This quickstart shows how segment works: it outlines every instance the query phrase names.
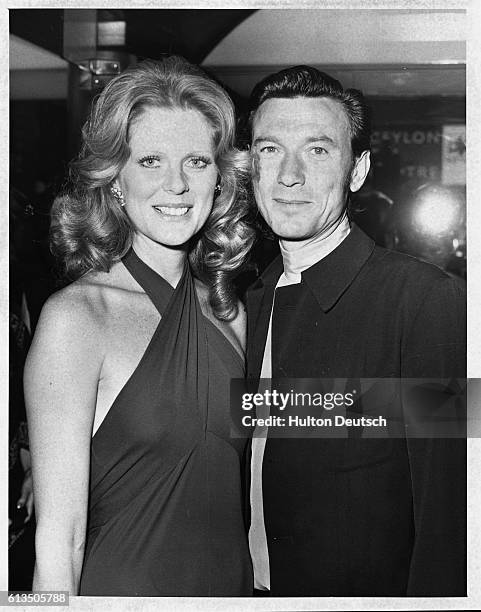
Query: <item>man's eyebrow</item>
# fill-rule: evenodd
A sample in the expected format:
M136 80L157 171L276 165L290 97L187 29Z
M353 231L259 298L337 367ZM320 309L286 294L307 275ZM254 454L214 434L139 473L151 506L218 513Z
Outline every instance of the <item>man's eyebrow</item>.
M253 145L255 145L259 143L260 142L267 142L265 141L273 142L280 145L280 142L274 137L268 135L264 136L260 136L254 139Z
M336 141L330 137L326 135L317 135L306 138L305 142L303 143L308 144L315 142L324 142L329 144L336 145ZM253 143L254 146L261 142L272 142L276 144L281 145L281 144L277 138L268 135L264 136L261 135L256 138Z
M318 136L313 136L306 139L306 144L308 144L314 142L324 142L335 145L336 141L330 137L326 135L320 135Z

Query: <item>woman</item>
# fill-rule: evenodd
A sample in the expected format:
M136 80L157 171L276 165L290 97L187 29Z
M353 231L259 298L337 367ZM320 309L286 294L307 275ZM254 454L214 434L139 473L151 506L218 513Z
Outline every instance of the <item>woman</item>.
M35 590L63 590L88 595L242 596L251 594L251 569L241 509L241 461L245 441L229 438L229 380L243 375L244 318L228 280L242 263L254 237L245 221L246 203L238 194L248 161L233 146L235 126L232 103L224 91L198 69L179 58L169 58L160 63L144 62L112 80L101 94L84 129L81 154L72 167L72 192L54 202L51 239L70 276L78 279L51 298L44 308L27 363L26 384L38 524Z

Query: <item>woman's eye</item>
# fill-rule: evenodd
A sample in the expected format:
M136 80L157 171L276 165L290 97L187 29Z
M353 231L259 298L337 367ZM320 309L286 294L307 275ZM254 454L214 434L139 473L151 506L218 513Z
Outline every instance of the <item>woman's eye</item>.
M190 167L196 169L202 169L208 166L210 162L208 159L200 157L194 157L196 158L191 158L185 163Z
M155 168L159 166L160 162L158 158L153 156L148 156L139 160L140 165L141 165L146 168Z

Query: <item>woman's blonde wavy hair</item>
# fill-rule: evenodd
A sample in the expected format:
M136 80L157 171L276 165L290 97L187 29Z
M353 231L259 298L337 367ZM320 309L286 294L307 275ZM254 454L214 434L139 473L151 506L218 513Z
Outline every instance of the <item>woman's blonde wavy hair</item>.
M233 105L226 92L200 69L180 57L172 56L159 62L148 60L128 69L109 83L97 99L82 132L83 142L78 158L70 164L69 189L53 203L50 237L53 253L62 261L66 277L73 281L91 270L108 271L131 247L134 231L129 219L109 189L129 157L129 126L149 107L195 110L201 113L213 128L216 163L219 173L221 194L216 197L210 214L203 228L191 241L189 258L193 272L209 286L210 303L217 318L230 321L237 315L237 301L232 281L245 262L254 240L254 230L248 222L249 206L246 190L249 164L247 154L234 148L236 123Z

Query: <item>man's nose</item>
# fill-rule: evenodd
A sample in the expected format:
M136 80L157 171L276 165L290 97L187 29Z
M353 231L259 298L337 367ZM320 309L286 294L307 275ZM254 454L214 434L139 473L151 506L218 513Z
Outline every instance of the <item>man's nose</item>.
M305 179L303 164L297 155L286 155L283 160L279 169L278 179L278 183L282 184L288 187L291 187L297 185L304 185Z
M166 191L174 194L179 195L189 190L189 187L187 179L181 167L177 167L172 164L168 164L162 181L162 188Z

